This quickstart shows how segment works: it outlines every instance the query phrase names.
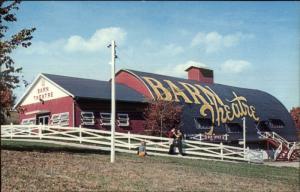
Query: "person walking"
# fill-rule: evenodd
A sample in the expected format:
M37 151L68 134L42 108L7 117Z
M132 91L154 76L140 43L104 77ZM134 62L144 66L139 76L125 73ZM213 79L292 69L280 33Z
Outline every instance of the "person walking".
M174 150L175 145L176 145L175 141L176 137L176 130L177 129L173 128L169 131L169 137L171 141L170 143L169 154L171 154L171 155L175 153Z

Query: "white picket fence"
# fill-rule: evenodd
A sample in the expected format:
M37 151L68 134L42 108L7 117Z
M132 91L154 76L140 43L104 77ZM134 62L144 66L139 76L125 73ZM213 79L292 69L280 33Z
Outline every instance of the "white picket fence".
M6 139L28 141L34 141L50 143L57 143L65 145L74 145L85 148L92 148L104 150L110 150L111 142L111 132L107 131L77 127L65 127L42 125L1 125L1 139ZM205 142L189 140L183 140L184 151L186 156L175 155L175 157L198 159L210 159L226 161L235 161L258 162L262 162L262 155L254 151L247 149L220 144L209 143ZM142 140L146 142L147 153L151 155L170 156L168 153L171 139L163 137L158 137L127 133L115 132L115 150L121 152L136 153L136 149L140 144Z

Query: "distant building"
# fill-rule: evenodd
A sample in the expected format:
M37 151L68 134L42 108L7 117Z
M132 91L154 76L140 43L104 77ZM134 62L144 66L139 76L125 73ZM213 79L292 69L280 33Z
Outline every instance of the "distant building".
M214 141L222 141L237 144L243 137L243 129L242 118L246 117L246 128L247 142L253 146L259 145L261 141L257 132L273 131L290 141L297 141L296 129L288 111L276 98L267 93L257 90L234 87L214 83L213 70L191 66L187 69L188 79L179 78L131 70L120 70L116 75L117 110L116 119L117 131L139 133L144 131L144 121L143 112L147 104L147 99L160 99L177 102L184 106L182 118L183 125L182 129L189 138L202 133L204 139ZM17 103L15 107L22 106L25 110L20 116L20 124L47 124L65 126L82 126L92 128L110 130L110 81L103 81L47 74L40 74Z

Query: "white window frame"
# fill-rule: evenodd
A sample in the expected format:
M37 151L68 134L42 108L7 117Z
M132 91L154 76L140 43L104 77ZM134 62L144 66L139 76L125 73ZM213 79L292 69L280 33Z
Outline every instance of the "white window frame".
M195 117L194 120L196 127L196 129L201 130L207 130L212 129L210 128L214 125L208 126L202 126L201 123L198 122L198 119L202 119L199 117Z
M118 121L118 126L129 126L129 118L128 114L122 113L118 113L117 116L118 118L117 123ZM126 123L121 122L123 121L126 121ZM119 117L121 116L127 116L125 117Z
M106 125L104 126L111 125L111 113L100 113L100 125ZM103 122L105 121L110 121L108 122Z
M90 112L84 111L82 112L81 113L81 125L95 125L95 119L94 112ZM84 117L85 114L91 114L91 116L89 117Z
M280 119L269 119L268 123L269 127L269 128L276 129L283 129L285 126L284 122ZM275 120L282 122L281 123L281 125L279 125L273 126L276 124L274 124L270 121Z
M60 114L59 113L57 114L52 114L51 117L51 125L60 125ZM54 121L53 121L55 117L56 118L58 118Z
M243 133L243 127L238 123L231 123L232 124L236 124L240 126L240 131L233 131L231 130L229 124L228 126L229 123L226 123L226 132L229 133Z
M49 125L50 121L50 115L42 115L37 117L38 121L38 124L48 125ZM46 119L48 119L47 122L47 124L46 123Z
M60 113L60 125L63 126L68 126L69 124L69 112L64 112L66 113Z
M27 119L22 119L21 124L22 125L35 125L36 123L36 118L25 118Z
M60 113L52 114L51 117L51 125L68 126L69 124L69 112L62 112L64 113ZM54 121L56 122L53 122L54 117L55 118L58 118ZM67 117L64 117L65 116Z
M270 132L271 131L271 127L269 126L269 122L265 120L264 120L262 121L261 121L256 125L256 129L260 132ZM265 123L263 124L267 127L266 128L262 128L262 123ZM262 130L265 129L267 130Z

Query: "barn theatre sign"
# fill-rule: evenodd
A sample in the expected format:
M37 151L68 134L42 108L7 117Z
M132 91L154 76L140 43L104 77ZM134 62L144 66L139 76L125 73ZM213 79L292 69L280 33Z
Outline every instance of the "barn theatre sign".
M185 103L196 104L201 105L199 110L201 116L205 117L210 114L213 124L221 125L221 123L226 123L232 121L237 118L245 117L249 117L257 121L260 119L256 115L255 107L247 103L247 99L243 96L239 96L234 92L232 92L232 99L226 99L227 103L226 105L224 102L210 87L206 86L205 87L198 84L191 84L179 81L175 83L169 80L163 80L163 83L158 80L154 78L148 77L142 77L147 85L151 87L155 94L157 99L161 99L162 100L180 102L180 97ZM213 134L213 126L208 133L209 134ZM183 89L180 88L176 85L180 85Z
M34 100L38 100L43 99L41 100L52 98L53 96L53 92L48 88L50 87L39 87L41 88L37 88L36 91L35 95L33 96Z

